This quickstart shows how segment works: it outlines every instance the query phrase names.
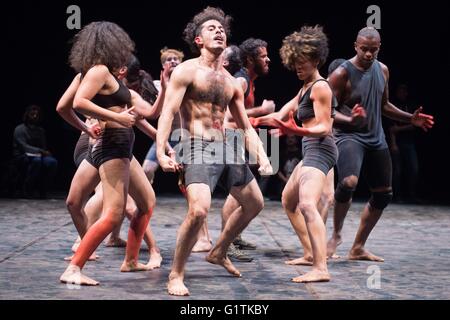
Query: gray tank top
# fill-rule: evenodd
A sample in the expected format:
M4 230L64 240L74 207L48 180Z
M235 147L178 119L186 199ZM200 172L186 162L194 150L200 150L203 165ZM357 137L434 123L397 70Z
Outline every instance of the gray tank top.
M337 143L347 140L353 140L363 145L368 148L379 150L388 148L382 126L382 99L385 86L385 80L380 63L376 59L368 70L362 71L358 69L348 60L341 65L347 71L351 86L351 97L336 109L347 116L351 116L351 110L355 104L359 103L365 108L367 116L366 123L362 128L357 129L346 126L335 124L334 131L334 135Z

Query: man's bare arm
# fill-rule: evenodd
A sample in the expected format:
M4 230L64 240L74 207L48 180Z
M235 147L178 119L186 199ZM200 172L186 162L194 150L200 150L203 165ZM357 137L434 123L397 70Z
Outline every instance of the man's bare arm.
M158 123L158 129L156 142L157 144L157 156L162 168L168 171L174 171L173 168L164 168L165 158L165 146L168 141L174 117L180 110L183 99L187 89L191 82L193 72L185 65L182 64L176 67L171 76L171 79L168 85L167 92L162 111Z
M335 71L331 73L328 79L331 89L332 87L333 94L336 98L339 106L344 104L346 85L348 80L348 77L346 69L342 67L338 67ZM335 117L335 122L339 124L343 124L352 125L352 117L347 116L336 110Z

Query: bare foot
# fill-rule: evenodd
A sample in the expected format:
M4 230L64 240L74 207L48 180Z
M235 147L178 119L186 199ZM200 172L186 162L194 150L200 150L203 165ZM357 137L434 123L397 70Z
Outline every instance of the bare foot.
M286 265L300 265L311 266L313 263L313 257L302 257L297 259L286 261L285 262Z
M299 283L320 282L326 282L330 281L330 276L328 272L326 271L313 270L301 276L292 279L293 282Z
M120 238L112 238L110 237L108 241L105 244L106 247L126 247L127 243L126 241Z
M334 254L330 257L331 256L327 256L327 260L336 260L341 258L342 257L336 254Z
M100 259L100 255L99 257L95 252L88 258L88 261L98 261L96 260ZM64 261L71 261L73 259L74 255L64 258Z
M336 250L338 246L342 244L342 241L341 236L335 235L333 235L330 239L327 244L327 257L332 257L336 254Z
M121 272L135 272L146 271L151 270L148 266L138 262L134 261L129 261L131 262L124 261L120 269Z
M376 256L368 251L364 249L352 249L349 254L349 260L360 260L367 261L384 262L384 259L380 257Z
M74 265L69 265L63 274L61 275L60 280L63 283L80 285L93 286L99 285L99 282L96 281L82 274L81 271L79 267Z
M80 244L81 240L81 239L79 236L74 243L71 249L74 254L77 250Z
M169 281L167 285L168 292L170 295L181 296L188 296L190 295L189 291L186 286L185 286L182 278L178 278L169 279Z
M150 258L147 264L146 265L149 269L150 270L158 268L160 268L162 260L162 257L160 253L161 252L153 251L150 254Z
M199 239L194 246L192 250L193 253L204 252L209 252L212 248L212 242L204 239Z
M228 272L234 276L238 277L242 277L240 271L236 268L234 266L227 256L221 258L216 256L215 257L211 251L205 258L207 262L214 264L223 266Z

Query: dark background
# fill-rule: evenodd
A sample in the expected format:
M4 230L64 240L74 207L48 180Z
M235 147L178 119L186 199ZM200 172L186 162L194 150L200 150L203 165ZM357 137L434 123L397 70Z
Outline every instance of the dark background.
M449 61L450 53L448 49L450 13L445 9L444 2L378 1L273 1L269 2L253 1L83 1L22 1L16 0L3 9L3 19L6 23L6 34L2 35L2 50L5 55L2 66L4 84L2 92L3 122L1 129L1 148L4 160L11 156L12 134L14 127L20 123L25 106L38 103L44 110L44 124L52 151L60 163L57 184L58 189L67 190L75 169L72 160L72 152L79 134L62 120L54 110L58 100L75 75L68 65L67 59L70 48L70 39L78 32L66 28L67 7L72 4L80 5L82 26L96 20L106 20L116 22L125 29L136 43L137 53L144 68L158 79L160 70L159 51L164 46L181 49L190 57L188 48L181 38L184 27L191 17L207 5L219 6L234 18L230 43L238 44L249 37L259 37L269 42L269 55L272 60L270 76L257 80L256 91L257 103L264 98L271 99L280 107L297 93L300 85L295 75L282 67L278 52L283 38L305 24L323 24L330 41L330 51L329 62L336 58L349 58L354 55L353 44L358 30L364 27L369 16L366 12L368 6L374 4L381 8L381 24L382 48L378 59L390 68L391 94L397 83L406 82L409 86L412 98L425 107L425 111L436 116L436 126L431 132L417 135L420 165L420 194L430 201L449 202L449 159L446 155L449 145ZM152 142L138 133L135 148L135 156L141 161ZM168 179L160 179L157 175L155 189L160 192L175 190L173 176ZM322 73L326 74L327 63Z

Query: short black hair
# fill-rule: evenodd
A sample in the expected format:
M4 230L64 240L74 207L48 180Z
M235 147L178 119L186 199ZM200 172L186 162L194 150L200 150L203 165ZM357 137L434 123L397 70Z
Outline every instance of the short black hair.
M365 27L359 31L357 37L364 37L369 39L373 38L377 38L381 40L381 37L379 32L378 31L378 30L373 27Z

